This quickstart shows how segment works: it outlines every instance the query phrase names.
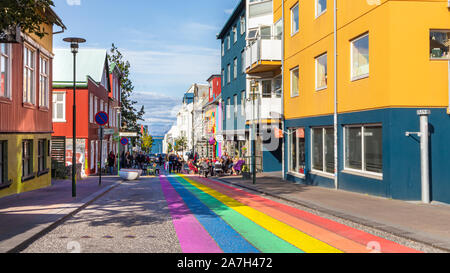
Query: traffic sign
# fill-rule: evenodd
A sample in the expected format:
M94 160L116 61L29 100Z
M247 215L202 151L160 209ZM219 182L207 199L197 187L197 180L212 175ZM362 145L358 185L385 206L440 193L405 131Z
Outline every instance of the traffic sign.
M95 116L95 121L98 125L103 126L107 124L109 120L109 117L107 113L106 112L100 111Z
M120 143L124 146L128 145L129 142L128 138L123 137L120 141Z
M115 133L115 129L111 128L109 129L104 129L104 134L107 135L113 135Z

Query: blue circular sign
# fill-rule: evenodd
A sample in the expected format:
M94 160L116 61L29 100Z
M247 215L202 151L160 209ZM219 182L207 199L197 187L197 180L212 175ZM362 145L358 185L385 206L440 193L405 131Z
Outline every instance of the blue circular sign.
M128 138L123 137L120 141L120 143L124 146L126 146L129 142Z
M98 112L95 116L95 120L98 125L103 126L107 124L108 123L109 117L107 113L102 111L100 112Z

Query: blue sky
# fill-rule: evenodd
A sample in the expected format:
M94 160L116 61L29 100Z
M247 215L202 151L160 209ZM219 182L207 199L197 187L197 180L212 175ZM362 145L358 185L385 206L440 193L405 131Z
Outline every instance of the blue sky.
M99 48L110 49L113 42L131 64L131 78L135 87L135 99L146 107L146 120L144 124L148 124L152 135L163 135L170 127L174 121L183 93L195 82L203 83L211 74L220 74L220 42L216 40L216 36L240 0L174 0L170 1L152 0L54 0L56 12L68 28L65 33L56 35L54 41L54 48L68 48L67 44L61 41L64 37L81 36L88 41L79 48Z

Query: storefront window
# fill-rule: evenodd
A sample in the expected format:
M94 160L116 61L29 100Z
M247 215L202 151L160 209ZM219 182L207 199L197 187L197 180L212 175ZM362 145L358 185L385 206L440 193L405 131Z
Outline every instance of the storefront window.
M320 171L328 173L334 173L334 128L312 128L312 164L313 170Z
M347 126L345 129L345 169L354 170L365 172L381 174L383 166L382 157L382 127L374 125L367 125L363 126Z
M289 151L290 149L289 158L289 171L294 173L305 174L305 139L304 128L299 128L295 129L289 129L289 136L290 140L289 142L290 146Z

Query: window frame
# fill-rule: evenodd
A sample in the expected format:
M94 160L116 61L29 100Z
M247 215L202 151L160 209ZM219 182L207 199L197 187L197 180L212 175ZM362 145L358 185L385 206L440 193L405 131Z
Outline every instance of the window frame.
M6 87L5 89L4 87L4 95L0 97L1 98L12 99L12 85L11 87L12 81L11 73L12 71L12 48L11 44L6 44L5 42L5 48L7 52L5 53L1 51L0 52L0 68L2 64L1 62L2 58L6 59L6 80L4 77L4 83Z
M49 70L50 68L50 58L42 54L40 54L39 59L39 106L42 107L49 108L50 82L49 84L50 76ZM43 73L42 65L44 61L45 63L45 70L47 74ZM42 90L43 85L42 81L43 77L46 81L44 85L45 90Z
M67 94L66 91L53 91L52 94L52 101L53 107L52 112L53 110L52 117L52 122L59 123L63 123L67 122L66 117L66 98ZM55 98L55 96L61 94L63 94L63 103L62 101L63 109L63 118L59 119L57 117L56 103L58 102Z
M23 103L25 104L29 104L36 105L36 57L37 49L27 43L24 43L23 48L24 48L23 53L23 92ZM30 71L31 75L30 77L31 77L30 81L31 87L29 91L28 86L27 84L25 89L25 85L27 78L28 80L28 73L24 73ZM28 52L32 54L32 59L31 57L32 64L28 64L28 58L25 57L28 56ZM28 101L28 95L30 95L30 97L31 101Z
M325 2L326 6L324 10L322 10L319 14L318 9L319 5L318 5L320 0L316 0L315 3L315 19L319 18L322 15L327 11L328 5L327 0L325 0Z
M300 176L300 178L305 178L306 176L306 133L303 138L304 142L304 148L303 169L303 173L299 172L296 171L296 170L298 166L298 170L302 164L300 164L300 143L299 139L301 139L297 135L297 130L299 129L303 129L305 133L307 128L303 127L294 127L288 129L288 173L292 174L296 176ZM294 168L293 163L292 149L293 143L293 138L295 134L295 138L296 158L295 156L296 161L296 165Z
M24 139L22 142L22 181L23 181L31 177L34 177L33 168L33 163L34 149L33 144L34 144L32 139ZM25 171L25 161L28 161L27 165L29 169ZM25 149L27 148L29 149L29 153L28 154L28 150ZM28 146L25 144L28 143Z
M319 55L315 57L315 89L316 91L320 91L328 88L328 57L327 52L324 53ZM318 87L318 82L319 70L318 72L319 64L319 59L323 58L324 56L325 58L326 63L325 70L326 70L325 75L325 79L326 83L325 86Z
M236 80L238 75L238 61L237 56L235 59L234 57L233 64L233 79Z
M293 6L292 6L290 10L291 18L291 37L295 35L299 32L299 9L299 2L298 2ZM298 16L297 29L298 30L294 31L294 9L295 9L297 8Z
M299 70L299 66L296 66L290 70L290 94L291 98L294 98L299 96L299 92L300 90L299 86L300 86ZM297 71L297 93L295 96L293 93L293 75L294 71Z
M371 124L356 124L344 125L343 130L343 159L344 171L347 172L363 176L369 176L369 177L382 180L383 176L384 167L383 165L382 170L380 173L376 172L368 171L365 169L367 168L366 164L365 143L365 129L372 127L380 127L383 133L383 128L382 123L373 123ZM347 153L346 154L347 146L347 128L360 128L361 130L361 169L357 169L353 168L347 166L347 157L346 159ZM381 141L383 142L383 138ZM382 150L383 152L383 145ZM383 156L382 159L383 162Z
M351 81L356 81L361 79L368 78L370 75L370 43L369 45L370 40L369 36L369 32L365 32L367 33L362 34L351 40L350 41L350 75ZM354 56L353 51L354 47L354 43L366 37L368 38L369 54L369 72L366 74L359 75L357 76L353 76L353 66Z
M38 142L38 151L37 155L38 165L38 173L41 173L46 171L47 169L47 159L46 144L47 140L45 139L39 139Z
M231 82L231 66L229 63L227 66L227 84L230 84Z
M429 55L430 60L435 61L449 61L450 63L450 52L448 53L449 57L447 58L440 58L432 57L431 52L431 44L429 44L430 50L430 57ZM430 36L432 32L443 32L450 33L450 29L429 29L429 34ZM450 44L449 46L449 51L450 49Z
M245 15L241 15L240 18L240 32L241 36L245 34L246 30L246 20Z
M326 169L327 164L326 163L326 137L325 139L327 129L332 129L334 132L334 127L332 126L316 126L310 128L310 135L311 139L310 144L310 148L311 154L310 152L311 168L311 173L316 174L322 175L328 177L334 177L334 172L332 173L327 172ZM322 133L321 132L322 142L322 166L323 170L318 170L314 168L314 152L313 154L314 146L314 130L317 129L321 129ZM334 144L332 148L333 154L333 160L335 160L334 149Z
M241 115L244 116L245 114L245 105L246 95L246 91L244 90L245 91L241 91Z
M227 114L226 112L227 121L229 119L231 119L231 98L229 97L227 99L226 110Z
M0 170L1 168L0 177L0 187L2 187L7 185L11 182L8 179L8 141L6 140L0 140Z
M234 45L237 41L237 25L235 25L232 27L233 39L233 43Z

